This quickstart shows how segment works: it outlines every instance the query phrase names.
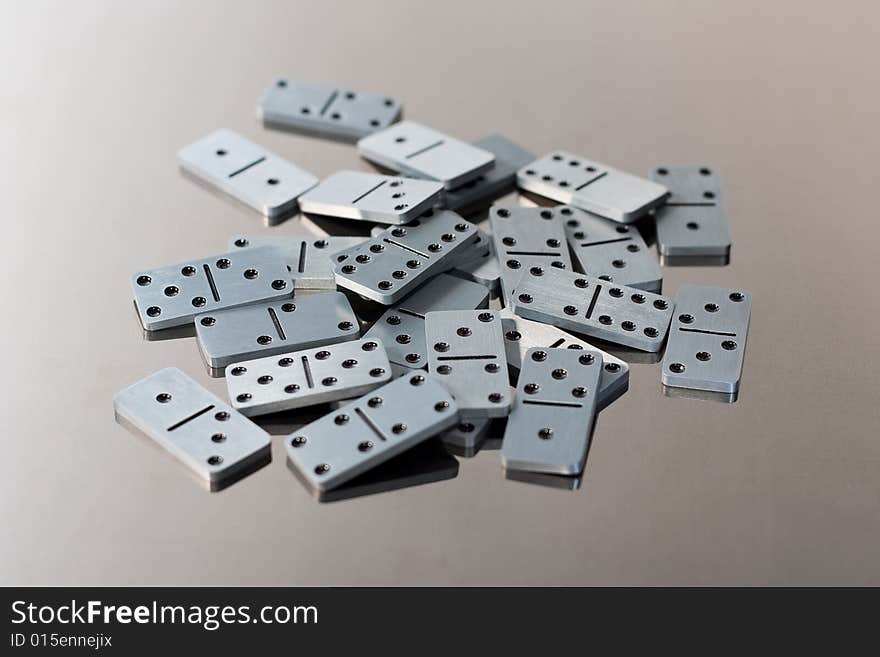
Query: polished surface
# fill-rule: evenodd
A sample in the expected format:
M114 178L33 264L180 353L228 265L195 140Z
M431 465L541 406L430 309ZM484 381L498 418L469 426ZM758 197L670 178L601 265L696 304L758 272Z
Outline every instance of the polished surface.
M2 421L0 582L4 584L880 584L880 316L875 291L880 275L877 220L878 86L880 6L867 2L805 7L802 3L714 2L420 3L273 2L228 4L4 3L0 13L0 141L3 145L2 336L6 350ZM403 102L407 117L468 142L497 131L539 155L564 148L644 177L657 165L705 163L720 171L733 241L730 267L664 267L664 295L686 284L747 288L755 298L739 401L729 404L664 396L659 364L633 363L629 392L600 414L583 479L543 478L544 487L504 478L496 441L455 468L389 469L395 486L426 480L425 485L319 505L288 470L281 437L273 438L273 462L222 492L208 493L193 482L178 463L113 422L113 394L162 367L176 366L224 398L225 382L208 378L193 338L145 342L132 306L129 277L134 271L221 253L231 235L301 232L295 221L265 229L260 215L210 194L179 174L175 152L218 127L231 129L321 177L344 168L371 170L350 145L264 130L255 116L255 102L278 74L391 94ZM356 492L377 490L373 479Z

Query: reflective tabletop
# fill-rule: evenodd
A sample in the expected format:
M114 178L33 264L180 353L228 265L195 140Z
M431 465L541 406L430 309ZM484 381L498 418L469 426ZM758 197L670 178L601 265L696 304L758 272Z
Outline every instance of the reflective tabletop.
M3 145L2 342L5 346L0 494L0 584L193 585L880 584L880 314L873 287L880 278L875 209L879 88L875 85L880 7L867 2L805 10L801 3L685 2L415 3L306 2L137 4L41 2L0 8L0 141ZM663 394L659 362L632 362L629 391L600 414L582 478L504 477L495 425L479 452L450 455L433 441L317 500L288 468L281 437L308 418L297 412L260 421L273 434L272 461L223 491L209 492L193 481L173 458L115 423L111 399L117 391L161 368L174 365L225 399L225 381L208 375L193 337L146 341L132 305L129 277L133 272L224 252L231 235L314 234L319 224L297 216L271 227L256 213L210 193L179 173L175 152L217 128L230 128L321 178L341 169L372 170L351 145L262 128L254 108L266 84L279 75L387 93L403 100L405 117L469 141L499 132L539 156L559 147L646 177L657 165L707 164L720 171L734 242L729 266L662 267L664 295L686 284L744 288L754 295L742 386L735 404Z

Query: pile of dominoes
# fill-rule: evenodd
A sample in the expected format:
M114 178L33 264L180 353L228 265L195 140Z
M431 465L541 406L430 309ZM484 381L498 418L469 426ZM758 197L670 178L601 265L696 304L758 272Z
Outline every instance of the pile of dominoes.
M133 426L174 454L213 489L222 488L271 460L271 437L257 422L279 413L306 412L312 419L283 439L291 470L318 496L348 486L429 442L473 453L490 433L502 434L501 464L508 475L578 477L584 468L597 414L628 390L629 364L665 350L662 363L662 389L735 400L739 387L751 305L751 294L738 288L682 286L674 299L661 294L662 266L728 264L731 241L718 175L706 166L657 167L648 180L562 150L538 157L497 134L470 144L401 117L401 102L386 96L278 78L258 102L258 114L265 127L355 143L359 154L383 173L342 170L322 180L233 132L218 130L178 152L183 173L268 217L274 225L297 213L315 235L231 235L225 253L133 273L131 281L138 318L148 335L193 330L210 375L226 377L229 404L175 368L165 368L123 390L113 398L117 420ZM519 205L493 204L516 188L520 191ZM642 235L656 240L659 262Z

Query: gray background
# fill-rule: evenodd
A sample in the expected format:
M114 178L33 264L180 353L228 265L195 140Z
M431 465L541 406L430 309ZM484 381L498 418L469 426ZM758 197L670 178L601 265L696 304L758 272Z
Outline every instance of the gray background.
M880 7L875 3L738 2L480 2L3 3L0 20L0 127L3 219L0 344L4 345L0 496L0 584L880 584L880 436L878 352L876 181ZM504 480L497 451L462 461L460 475L452 481L331 504L318 505L287 470L278 437L271 465L222 493L209 494L194 484L171 458L114 424L110 398L119 389L159 368L174 364L222 394L223 380L208 380L193 340L143 342L131 305L128 278L133 271L223 251L229 234L265 230L259 217L213 196L179 176L175 150L221 125L240 132L322 177L342 167L368 169L350 146L262 130L255 118L254 101L275 74L386 92L404 100L406 116L469 140L498 130L539 154L561 147L642 174L658 164L707 163L721 169L734 238L733 265L723 268L666 268L664 291L672 295L682 282L745 287L755 297L741 399L734 405L664 398L658 365L634 365L629 393L601 415L581 491L566 492ZM297 231L292 221L274 231Z

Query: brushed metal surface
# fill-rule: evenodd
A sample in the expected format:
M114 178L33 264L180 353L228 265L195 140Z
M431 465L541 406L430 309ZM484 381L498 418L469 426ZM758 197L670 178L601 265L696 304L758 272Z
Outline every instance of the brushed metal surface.
M341 292L328 292L299 297L283 302L264 303L218 312L207 313L196 318L196 330L199 347L209 371L224 368L233 362L352 340L359 338L358 321L347 298Z
M264 301L291 297L293 290L282 254L270 246L248 250L243 253L232 252L155 269L138 271L131 275L131 287L138 316L143 328L148 331L184 326L192 323L195 316L206 311L212 312Z
M457 262L456 258L479 238L476 228L454 212L443 210L435 212L431 211L406 225L391 227L363 244L336 254L335 277L338 286L385 305L390 305L398 301L434 275L450 268Z
M603 359L603 369L599 385L597 405L598 410L604 409L626 392L629 386L629 363L583 340L577 338L557 327L516 316L508 309L502 309L500 313L505 342L507 363L511 374L511 383L515 386L519 378L521 366L528 350L532 348L586 350L599 352Z
M438 182L401 177L387 176L365 172L344 170L330 175L298 200L302 212L339 218L395 224L405 223L421 215L443 199L444 187Z
M358 397L388 382L392 375L387 356L381 343L376 340L358 340L323 346L318 348L288 352L269 357L233 363L226 367L227 388L232 406L247 416L254 416Z
M518 188L594 213L611 220L623 223L632 223L663 202L668 193L666 188L656 183L564 151L555 151L524 166L517 173Z
M493 298L498 296L500 289L501 271L497 257L490 242L490 250L478 258L459 265L449 270L449 274L486 286Z
M334 411L288 436L285 442L288 455L301 477L313 489L329 491L425 440L457 424L459 415L457 404L448 391L435 377L426 373L415 373L397 379Z
M409 295L396 306L387 310L364 334L364 338L380 340L385 346L386 352L391 363L402 368L425 368L428 363L424 323L425 314L431 310L469 310L488 307L488 292L484 286L446 274L439 274Z
M404 121L359 140L357 146L361 156L383 167L418 178L441 181L446 189L454 189L483 174L494 166L495 157L492 153L412 121Z
M440 435L440 438L444 444L460 450L477 450L485 440L492 425L492 419L489 418L479 419L474 418L461 421L458 425Z
M506 308L511 305L519 283L526 272L539 277L547 270L553 268L571 270L571 260L563 225L564 216L554 208L534 208L493 206L490 212L493 242L501 273L501 285Z
M180 165L186 172L268 217L276 217L296 210L298 197L319 183L316 177L239 135L229 130L221 129L180 150L178 154Z
M427 367L427 353L426 349L423 316L416 315L397 308L390 308L364 333L364 337L380 340L388 345L387 350L388 356L392 364L404 369L396 370L395 375L403 374L406 369L419 369Z
M603 368L602 354L597 351L574 351L566 349L548 349L534 348L527 351L523 364L514 404L505 430L501 453L503 466L508 470L523 470L550 474L577 475L583 471L594 425L597 405L597 393Z
M489 289L490 294L493 298L499 294L501 273L491 237L481 227L478 231L478 237L471 247L465 250L457 260L456 265L447 273L483 285Z
M662 348L672 315L673 304L670 298L556 268L550 268L540 276L525 275L519 285L512 310L521 317L550 324L557 327L647 352L657 352Z
M310 239L299 235L268 235L238 234L230 238L228 246L230 251L266 246L272 247L281 252L285 259L289 274L295 290L335 290L334 262L331 257L338 251L350 248L364 242L366 238L358 237L331 237Z
M488 302L488 293L484 286L459 279L448 274L439 274L429 280L423 285L417 288L395 307L404 310L408 313L424 318L429 311L455 310L472 310L486 307Z
M662 383L667 386L723 393L737 393L740 387L752 299L751 294L746 290L686 285L680 287L676 296L676 307L664 356L662 370Z
M114 395L113 404L117 420L126 422L150 438L180 461L209 487L218 486L260 461L270 456L270 436L220 399L206 390L177 368L170 367L160 370Z
M446 273L458 274L462 277L486 285L483 281L475 279L471 271L485 261L488 256L493 253L492 241L482 228L477 228L477 237L468 247L460 250L453 260L454 266ZM370 236L377 238L388 228L383 225L375 225L370 231Z
M703 166L659 166L652 171L652 179L668 187L671 192L664 205L654 211L658 247L662 264L669 266L710 264L725 265L730 261L731 239L719 175L714 168Z
M257 115L265 127L285 130L301 134L350 142L387 127L399 119L402 112L401 103L393 97L322 84L318 84L281 77L274 80L264 92L257 105Z
M491 240L482 228L477 228L474 223L477 236L474 240L465 247L458 250L451 261L451 268L446 273L450 273L459 268L467 268L472 266L482 260L492 251ZM370 230L369 235L374 238L381 238L388 229L388 225L378 224L374 224ZM436 213L433 210L424 214L429 217ZM443 210L437 207L436 212L443 212ZM467 276L461 276L470 279Z
M453 266L449 271L460 269L466 270L484 261L487 256L493 252L491 240L483 230L476 228L477 238L466 248L461 250L455 257L453 262Z
M476 228L477 236L475 240L465 249L456 254L454 261L455 268L468 266L481 261L489 254L493 252L491 238L480 228Z
M572 207L558 209L563 216L566 234L573 257L579 271L601 279L656 293L662 289L662 275L656 256L649 250L637 227L620 224Z
M511 401L508 386L505 350L500 317L495 310L451 310L427 312L425 316L425 333L430 371L436 375L455 397L463 419L504 417L509 413Z
M495 156L495 163L493 167L461 186L447 191L443 205L448 209L460 212L466 216L487 207L497 199L514 190L516 185L516 172L522 167L535 159L534 155L514 142L499 134L492 134L475 141L473 145L490 153Z

